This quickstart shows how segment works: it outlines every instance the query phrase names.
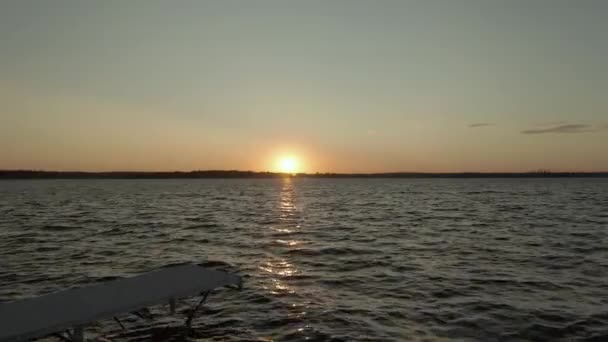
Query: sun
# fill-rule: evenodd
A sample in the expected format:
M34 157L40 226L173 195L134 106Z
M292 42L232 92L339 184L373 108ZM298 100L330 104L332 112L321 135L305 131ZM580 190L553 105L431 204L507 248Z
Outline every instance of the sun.
M287 173L294 174L298 172L298 161L296 157L292 156L287 156L279 159L278 166L279 171L283 173Z

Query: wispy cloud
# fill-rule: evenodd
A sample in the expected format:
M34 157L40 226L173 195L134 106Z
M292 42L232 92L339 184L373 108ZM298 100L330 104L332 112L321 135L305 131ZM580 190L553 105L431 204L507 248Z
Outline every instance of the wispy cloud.
M523 130L521 133L524 134L533 134L556 133L584 133L597 131L606 128L602 127L595 128L591 126L584 124L563 124L560 125L544 128Z
M474 124L469 124L468 127L473 128L484 127L491 126L495 125L492 123L472 123Z

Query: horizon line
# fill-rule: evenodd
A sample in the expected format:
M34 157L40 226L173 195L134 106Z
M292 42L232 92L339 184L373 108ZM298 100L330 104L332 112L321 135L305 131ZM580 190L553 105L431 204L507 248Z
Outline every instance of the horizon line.
M202 169L180 170L123 170L119 169L113 170L102 170L56 169L28 169L24 168L6 169L0 168L0 172L29 172L52 173L185 173L208 172L230 172L253 173L267 173L280 174L289 172L265 170L237 169ZM411 174L415 173L430 174L450 174L473 173L491 174L492 173L608 173L608 170L597 171L583 170L560 170L544 169L540 168L526 171L402 171L373 171L367 172L321 171L295 172L290 174Z
M553 171L544 169L519 172L507 172L495 171L491 172L475 171L443 172L402 171L396 172L361 172L357 173L331 172L303 172L291 173L268 171L236 170L203 170L177 171L61 171L17 169L0 169L0 179L27 179L62 178L66 179L73 178L278 178L282 177L337 178L389 178L416 178L430 178L445 177L462 178L505 177L576 177L595 176L608 177L608 171Z

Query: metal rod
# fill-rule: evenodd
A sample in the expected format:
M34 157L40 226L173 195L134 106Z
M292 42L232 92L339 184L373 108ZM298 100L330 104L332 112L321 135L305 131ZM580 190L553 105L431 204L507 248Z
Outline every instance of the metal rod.
M154 317L148 308L144 308L137 311L135 311L129 312L132 314L136 316L141 319L148 320L152 319Z
M144 316L138 311L134 311L130 312L130 313L141 319L144 319Z
M122 329L122 330L126 330L126 329L120 320L115 316L113 317L115 321L119 324Z
M69 338L60 333L56 333L52 335L66 342L70 342L73 341Z
M189 315L186 322L186 327L190 328L191 326L192 321L196 313L200 307L206 300L209 294L209 291L206 291L203 296L196 306L192 309L192 311Z

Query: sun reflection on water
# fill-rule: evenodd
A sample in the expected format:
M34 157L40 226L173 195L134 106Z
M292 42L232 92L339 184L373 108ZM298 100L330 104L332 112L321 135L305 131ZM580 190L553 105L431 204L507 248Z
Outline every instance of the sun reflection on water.
M297 246L302 244L303 242L304 241L294 240L284 240L278 239L274 241L277 243L277 244L291 246Z
M278 221L277 225L270 228L272 231L270 235L276 237L270 241L270 245L276 248L258 268L267 273L269 277L269 283L264 286L271 294L279 296L289 295L293 295L297 292L296 288L291 284L290 279L300 272L294 263L288 259L288 251L294 249L306 242L291 237L301 229L299 222L300 218L297 209L294 184L293 180L289 178L282 179L282 185L276 208ZM294 306L290 306L290 310L299 310L297 315L302 315L299 304Z
M296 268L290 263L284 260L275 262L267 261L258 268L270 274L276 275L284 277L289 277L294 275L298 272Z
M272 227L275 231L279 233L290 234L295 232L295 230L286 228L280 228Z

